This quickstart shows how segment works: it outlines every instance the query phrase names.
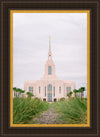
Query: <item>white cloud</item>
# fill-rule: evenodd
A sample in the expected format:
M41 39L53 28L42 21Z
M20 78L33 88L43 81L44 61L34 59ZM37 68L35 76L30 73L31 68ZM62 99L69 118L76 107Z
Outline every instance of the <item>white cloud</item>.
M16 87L23 88L24 86L24 81L29 80L37 80L41 78L44 73L44 66L47 59L48 53L49 39L49 35L51 35L51 46L53 57L53 59L55 63L57 76L61 79L71 80L71 79L75 81L76 83L77 88L78 88L82 85L83 81L87 81L87 14L85 13L14 13L13 22L13 76L13 86L18 86ZM81 85L80 83L81 80Z

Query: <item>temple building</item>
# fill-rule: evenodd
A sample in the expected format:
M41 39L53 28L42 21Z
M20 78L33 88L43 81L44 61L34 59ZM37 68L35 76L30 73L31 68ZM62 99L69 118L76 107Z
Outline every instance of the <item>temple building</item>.
M55 65L52 58L51 45L51 40L49 36L49 47L48 58L45 65L45 69L43 77L39 80L33 81L34 80L30 81L30 80L25 82L24 85L25 94L27 97L27 92L29 92L33 93L34 96L39 98L43 100L44 101L52 102L57 101L59 101L61 97L62 98L67 98L67 93L74 90L76 86L76 83L74 81L68 80L61 80L56 76L55 71ZM72 96L74 95L73 93Z

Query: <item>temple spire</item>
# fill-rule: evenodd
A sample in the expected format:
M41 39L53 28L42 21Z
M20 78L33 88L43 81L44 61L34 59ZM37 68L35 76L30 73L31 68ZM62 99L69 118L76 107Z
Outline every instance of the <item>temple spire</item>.
M51 36L49 36L49 51L51 51Z
M52 59L51 48L51 37L49 35L49 50L48 55L48 59Z

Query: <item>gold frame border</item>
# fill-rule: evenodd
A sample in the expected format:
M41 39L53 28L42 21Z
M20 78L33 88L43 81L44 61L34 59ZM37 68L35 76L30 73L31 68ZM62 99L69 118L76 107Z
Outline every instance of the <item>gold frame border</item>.
M10 10L10 127L90 127L90 10ZM13 13L87 13L87 124L13 124Z

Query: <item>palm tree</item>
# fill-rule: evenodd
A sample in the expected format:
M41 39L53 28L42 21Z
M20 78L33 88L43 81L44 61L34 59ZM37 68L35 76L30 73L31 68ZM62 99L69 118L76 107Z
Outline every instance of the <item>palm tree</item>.
M20 94L25 92L25 90L23 90L19 88L18 89L19 95L22 95Z
M22 95L23 97L23 93L25 92L25 90L21 90Z
M18 96L18 98L21 93L21 89L19 88L17 88Z
M16 87L13 87L13 90L16 91Z
M76 98L76 93L80 92L76 89L73 90L73 91L75 95Z
M25 91L26 90L22 90L21 93L24 93Z
M13 86L13 90L16 92L20 91L19 90L18 88L14 87ZM16 93L16 97L19 97L17 95Z
M70 92L66 95L70 98L73 93L71 90Z
M13 87L14 95L15 97L16 94L15 93L17 88L15 87Z
M25 92L26 91L19 88L13 87L13 90L19 94L18 96L16 93L16 97L18 97L20 95L22 95L20 94Z
M73 93L72 91L68 92L70 93L70 97Z
M82 94L85 90L85 87L81 87L80 89L79 87L79 91L81 94L81 100L82 98Z
M32 98L30 97L34 96L31 92L27 92L28 97Z

